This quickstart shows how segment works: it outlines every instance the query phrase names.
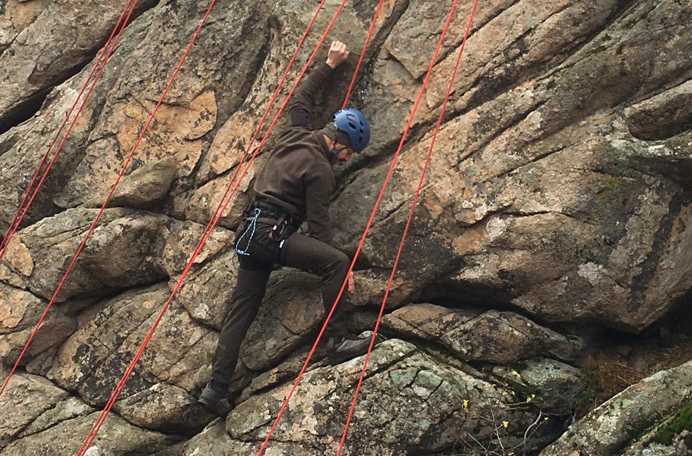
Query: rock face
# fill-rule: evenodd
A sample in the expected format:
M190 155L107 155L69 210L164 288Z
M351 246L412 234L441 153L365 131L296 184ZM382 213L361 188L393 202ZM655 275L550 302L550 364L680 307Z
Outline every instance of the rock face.
M530 320L508 312L489 311L481 314L473 311L455 311L439 306L419 304L404 307L387 315L384 320L384 326L399 334L420 337L440 343L461 359L468 361L480 361L501 364L509 364L545 353L564 359L575 359L580 345L559 334L538 325Z
M119 186L109 202L109 206L119 206L145 208L153 205L166 196L176 175L177 164L174 158L167 158L160 161L145 165L130 174ZM104 204L105 198L100 200L95 200L85 203L86 206L100 207Z
M0 288L0 352L4 361L8 363L16 360L33 327L38 321L41 309L48 303L29 292L9 286L3 285ZM49 348L59 345L77 329L78 324L76 319L66 314L61 308L48 315L43 324L43 330L37 334L31 347L29 354L35 356Z
M97 414L92 408L40 377L22 374L14 377L7 394L1 399L3 410L15 410L16 412L4 417L0 438L0 450L3 455L22 455L33 456L46 455L55 456L75 453L77 451ZM98 445L110 448L113 454L147 454L155 449L162 449L172 444L174 440L162 434L143 430L131 425L119 417L112 417L98 440Z
M665 429L680 426L681 416L686 416L688 421L691 407L692 383L690 373L692 363L688 362L676 368L658 373L629 388L594 410L580 422L572 427L556 442L541 452L541 456L572 454L607 455L615 454L642 455L647 454L646 447L663 438ZM689 421L682 426L689 427ZM649 449L649 455L654 450Z
M432 452L455 448L467 448L470 454L479 454L483 449L498 446L495 433L496 427L500 429L505 445L516 445L522 440L521 433L530 423L531 416L526 410L510 410L507 405L513 398L512 394L450 366L444 366L416 350L413 345L393 339L378 346L372 356L372 374L365 380L364 389L369 392L362 397L351 430L347 454L401 454L407 451ZM333 368L320 368L309 372L296 393L299 398L289 409L282 425L277 429L276 440L282 443L272 447L277 454L320 454L334 451L337 442L333 438L340 433L343 420L350 404L350 393L357 382L362 358L358 358ZM218 454L240 454L259 444L271 421L271 412L288 391L290 384L244 401L226 419L226 430L230 437L216 442L214 433L206 432L186 444L184 455L191 455L209 448L218 448ZM411 415L419 418L411 421Z
M688 300L692 292L692 37L692 3L678 0L492 0L481 3L430 165L426 183L384 317L382 332L387 339L376 346L344 454L355 455L456 454L673 455L691 447L689 421L692 371L688 363L638 383L569 426L589 393L590 376L579 367L582 352L595 349L592 335L600 331L626 332L638 337ZM318 2L220 0L148 131L139 135L206 5L190 0L158 2L142 1L22 226L0 261L0 371L14 363L134 145L140 144L107 209L0 403L0 455L66 455L76 450L168 298L239 165L282 73ZM253 453L262 441L325 316L316 277L285 269L273 273L264 303L243 344L233 383L235 410L218 421L194 400L207 381L224 313L229 309L238 266L232 243L253 177L267 158L266 150L249 169L132 375L90 455L232 455ZM125 2L7 0L0 3L0 181L0 230L11 223L31 178L83 86ZM353 254L422 81L450 2L391 0L385 2L352 102L371 119L374 140L365 152L336 170L339 187L331 208L338 247ZM358 265L352 311L341 324L354 335L372 327L426 155L472 1L463 0L434 69L434 74ZM269 453L302 456L335 452L363 357L337 363L319 359L308 371L275 435ZM330 37L348 43L352 54L318 104L324 108L314 126L321 127L340 103L362 48L377 1L348 2ZM289 88L339 2L326 3L287 82Z
M675 24L669 28L671 34L642 42L632 37L655 24L669 24L669 12L689 18L690 10L672 1L652 11L646 2L636 2L574 54L559 60L563 47L553 49L527 45L533 40L524 38L513 46L526 46L538 61L552 61L552 71L540 79L529 79L524 71L503 76L509 88L481 104L490 76L480 74L477 88L462 85L472 83L462 76L460 89L467 89L456 105L464 113L444 124L433 160L429 182L416 216L416 221L401 274L415 274L444 287L430 291L438 296L443 293L495 295L495 300L509 302L538 317L554 321L593 321L638 332L657 320L690 288L689 277L689 182L664 173L652 173L653 168L670 157L669 167L689 166L689 132L649 143L633 136L615 107L641 104L643 98L663 110L680 98L681 88L672 88L652 97L656 84L677 85L691 70L689 64L672 65L692 37L675 32ZM417 185L421 157L431 138L425 137L407 152L396 172L393 189L386 198L366 253L371 263L384 268L389 263L409 207L406 203ZM375 192L362 191L384 178L385 164L362 172L336 202L335 214L346 221L340 227L355 227L364 214L351 208L355 191L367 202ZM541 24L527 23L529 37L547 32L570 18L589 17L594 34L601 25L594 20L595 8L606 21L616 2L607 2L569 7L551 2L556 11ZM481 42L484 30L531 2L519 2L495 18L468 43ZM646 56L662 63L649 71L628 67ZM506 71L515 63L507 50L496 64ZM499 33L476 45L489 47L506 35ZM466 62L466 73L477 64L481 69L489 59L471 60ZM344 242L354 238L357 230L343 233ZM425 260L433 254L438 258L433 264Z
M91 60L96 52L109 36L126 4L124 0L109 4L93 1L82 2L67 0L57 2L10 0L3 5L3 18L0 24L0 80L5 90L0 100L0 122L9 122L31 103L42 96L57 83L62 82ZM148 0L140 3L139 10L150 6L155 2Z

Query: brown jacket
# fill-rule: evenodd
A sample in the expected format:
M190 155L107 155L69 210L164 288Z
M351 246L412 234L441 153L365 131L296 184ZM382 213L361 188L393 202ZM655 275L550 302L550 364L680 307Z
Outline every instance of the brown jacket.
M282 207L292 214L299 224L307 220L309 235L324 242L331 242L332 232L328 209L330 200L336 187L335 178L329 156L330 152L320 130L310 130L316 106L316 97L333 76L334 70L324 63L312 71L300 86L288 108L288 117L289 125L278 137L276 141L278 145L270 153L270 157L254 183L255 200L269 202Z

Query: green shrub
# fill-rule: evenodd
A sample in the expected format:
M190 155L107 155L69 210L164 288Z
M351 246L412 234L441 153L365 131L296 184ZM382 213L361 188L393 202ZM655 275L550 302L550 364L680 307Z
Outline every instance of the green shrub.
M685 430L692 431L692 401L686 405L667 423L657 430L654 439L657 442L666 445L671 445L674 437L681 432Z

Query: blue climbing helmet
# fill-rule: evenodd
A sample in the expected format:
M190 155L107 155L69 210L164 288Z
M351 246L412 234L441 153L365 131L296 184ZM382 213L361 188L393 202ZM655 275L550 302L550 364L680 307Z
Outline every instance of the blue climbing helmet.
M333 118L334 124L338 131L345 133L348 137L350 141L351 147L354 151L359 152L366 148L370 140L370 128L367 120L360 110L353 108L345 108L335 113Z

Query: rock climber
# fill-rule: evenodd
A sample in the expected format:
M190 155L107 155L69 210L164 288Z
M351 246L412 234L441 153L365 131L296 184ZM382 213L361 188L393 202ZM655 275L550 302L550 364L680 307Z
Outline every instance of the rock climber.
M300 86L288 108L288 126L279 136L266 164L255 180L252 199L245 213L245 218L236 231L235 246L239 262L237 283L227 309L214 358L212 377L199 396L199 402L218 415L226 415L231 408L229 390L231 378L236 366L242 341L261 304L269 277L276 264L291 267L319 275L322 279L322 297L325 310L329 311L338 294L350 264L349 256L330 245L332 230L328 208L336 183L332 166L338 161L345 161L365 149L370 139L369 123L358 109L348 108L336 112L330 122L321 130L311 130L319 92L332 82L336 68L347 59L349 52L344 42L334 41L330 45L326 62L316 67ZM356 356L366 352L369 340L364 338L349 340L332 321L331 334L341 334L341 341L334 336L327 338L331 353ZM307 235L296 232L303 222L307 222Z

